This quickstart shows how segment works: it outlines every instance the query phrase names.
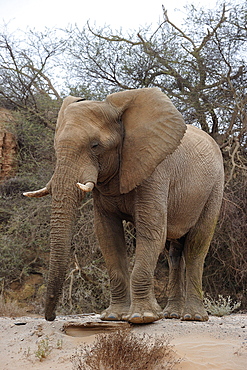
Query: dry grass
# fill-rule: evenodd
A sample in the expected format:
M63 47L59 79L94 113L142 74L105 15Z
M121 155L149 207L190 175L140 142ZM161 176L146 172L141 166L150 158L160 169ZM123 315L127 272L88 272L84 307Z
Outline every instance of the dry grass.
M1 296L0 297L0 316L3 317L3 316L10 317L19 317L25 315L26 313L25 309L21 308L16 301L12 301L6 300Z
M135 335L130 329L123 329L107 334L99 334L92 346L84 346L79 349L72 358L73 368L75 370L156 370L164 369L169 370L173 369L176 364L180 363L181 360L176 358L175 353L172 348L167 337L163 336L159 338L154 338L144 334L140 336Z

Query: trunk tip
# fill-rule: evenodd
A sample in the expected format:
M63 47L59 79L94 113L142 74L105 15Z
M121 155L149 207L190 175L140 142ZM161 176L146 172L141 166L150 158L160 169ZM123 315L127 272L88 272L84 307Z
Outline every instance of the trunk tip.
M54 313L50 314L45 314L45 317L46 321L54 321L56 317L55 311Z

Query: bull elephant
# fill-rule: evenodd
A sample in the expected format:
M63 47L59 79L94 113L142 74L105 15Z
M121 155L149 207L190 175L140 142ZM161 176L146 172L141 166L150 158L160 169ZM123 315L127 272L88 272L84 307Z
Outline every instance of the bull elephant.
M222 157L218 146L209 135L197 128L185 124L181 114L175 108L167 96L157 88L145 88L114 93L108 96L105 101L90 101L70 96L64 99L58 117L55 136L56 167L53 176L44 189L23 194L30 197L38 197L48 194L52 195L51 230L50 234L51 250L45 312L46 319L52 321L56 316L55 310L62 288L68 263L71 240L72 228L77 208L86 192L92 191L94 202L95 226L96 233L109 275L111 295L110 305L101 315L102 320L124 320L134 323L150 323L163 317L204 321L209 318L203 306L202 287L203 264L213 235L221 204L224 179ZM154 292L154 271L158 257L167 244L169 267L168 302L163 312L156 300ZM136 250L133 271L129 272L122 220L132 221L136 228Z

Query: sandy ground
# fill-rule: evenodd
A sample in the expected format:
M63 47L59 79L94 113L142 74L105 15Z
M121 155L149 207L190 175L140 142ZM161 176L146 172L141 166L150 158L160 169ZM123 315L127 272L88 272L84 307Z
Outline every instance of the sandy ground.
M132 327L135 333L146 333L152 336L168 335L178 357L183 359L180 364L176 365L176 369L197 370L207 369L234 370L247 370L247 314L233 314L222 318L211 316L208 322L184 322L176 320L161 320L152 324ZM37 370L41 369L64 370L73 368L71 357L80 345L94 343L96 332L82 331L72 332L73 335L84 335L82 336L74 336L68 335L62 331L64 324L68 322L80 323L89 322L100 322L98 315L74 316L59 317L53 322L46 322L43 318L35 317L8 318L4 317L0 318L0 370L31 369ZM48 356L40 362L36 355L40 344L44 340L48 339L48 343L51 350Z

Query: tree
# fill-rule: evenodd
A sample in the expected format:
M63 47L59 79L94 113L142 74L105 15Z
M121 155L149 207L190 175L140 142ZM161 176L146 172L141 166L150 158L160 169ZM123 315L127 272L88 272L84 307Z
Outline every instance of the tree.
M23 40L15 38L5 30L0 35L0 48L1 52L0 57L0 102L4 107L17 110L21 110L40 123L54 130L54 123L56 119L57 109L61 102L61 98L59 93L52 82L56 69L56 57L61 54L64 48L64 43L55 35L55 31L48 30L39 33L30 31L26 32Z

